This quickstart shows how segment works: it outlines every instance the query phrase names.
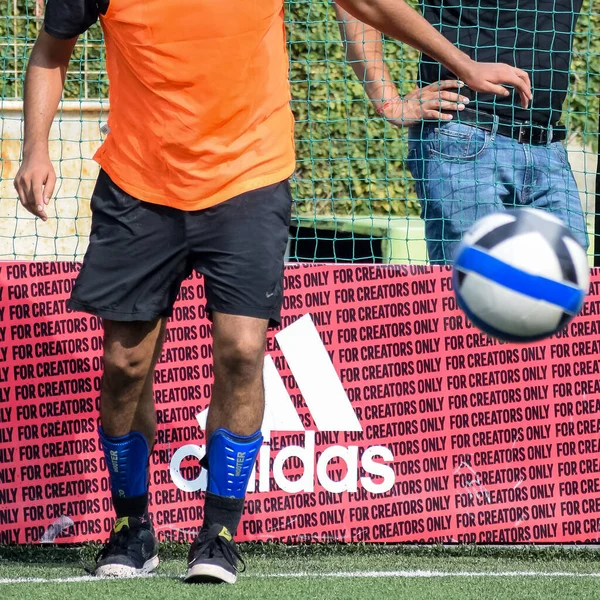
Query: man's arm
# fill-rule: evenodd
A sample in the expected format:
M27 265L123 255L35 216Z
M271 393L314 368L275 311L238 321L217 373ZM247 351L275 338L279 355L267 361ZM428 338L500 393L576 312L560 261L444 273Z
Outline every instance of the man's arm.
M67 39L57 39L42 30L32 50L26 73L24 96L24 127L23 160L14 182L21 203L29 212L46 220L45 207L53 193L56 177L48 152L48 139L50 128L62 95L68 64L77 38Z
M384 59L383 44L381 33L372 27L357 20L336 3L335 8L342 41L345 47L347 61L351 66L377 111L384 105L400 95L391 77Z
M45 209L53 193L56 180L54 169L50 161L48 149L48 134L62 94L68 65L77 37L95 23L99 15L99 7L96 0L47 0L44 25L35 44L29 61L25 80L24 101L24 128L23 161L15 179L14 184L22 204L27 210L45 221L47 217ZM106 10L109 0L102 0L102 10Z
M335 5L342 40L345 46L347 59L378 113L397 126L409 125L424 119L452 120L452 115L440 111L444 110L454 112L462 110L470 99L448 90L455 90L461 87L461 83L456 80L441 81L422 88L417 88L405 96L401 97L385 63L384 57L382 35L372 27L358 21L338 5Z
M439 32L403 0L335 0L339 5L360 21L374 28L376 32L382 32L419 50L441 63L474 91L493 93L499 95L506 96L510 94L502 85L513 85L520 93L522 106L526 107L532 97L529 76L525 71L502 63L477 63L453 45Z

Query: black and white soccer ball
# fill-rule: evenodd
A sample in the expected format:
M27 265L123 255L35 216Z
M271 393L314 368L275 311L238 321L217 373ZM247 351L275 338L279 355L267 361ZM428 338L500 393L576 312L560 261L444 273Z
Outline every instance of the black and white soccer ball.
M507 341L530 342L548 337L564 327L581 309L589 286L589 268L585 251L559 219L544 211L531 207L489 215L476 222L464 237L456 253L453 272L453 285L458 303L473 324L491 336Z

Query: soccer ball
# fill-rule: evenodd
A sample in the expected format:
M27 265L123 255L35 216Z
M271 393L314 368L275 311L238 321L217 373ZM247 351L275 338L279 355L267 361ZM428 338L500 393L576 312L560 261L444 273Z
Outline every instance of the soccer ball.
M458 304L474 324L492 337L515 342L530 342L546 338L564 327L581 309L589 286L589 269L585 252L562 222L547 212L529 208L489 215L479 220L464 237L457 250L453 271L453 284Z

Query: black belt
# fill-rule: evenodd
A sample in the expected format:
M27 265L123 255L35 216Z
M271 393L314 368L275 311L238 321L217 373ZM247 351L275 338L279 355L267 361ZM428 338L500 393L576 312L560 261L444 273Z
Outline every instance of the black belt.
M465 108L464 110L453 114L455 121L469 124L490 132L496 131L498 134L515 139L521 144L546 145L550 142L560 141L566 139L566 130L562 127L554 128L547 128L522 122L508 123L499 119L497 126L495 127L494 116L481 110L476 110Z

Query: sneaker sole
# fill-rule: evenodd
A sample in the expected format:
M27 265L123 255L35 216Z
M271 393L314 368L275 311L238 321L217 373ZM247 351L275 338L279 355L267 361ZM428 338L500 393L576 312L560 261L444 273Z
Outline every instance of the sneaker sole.
M197 564L188 569L188 570L183 582L194 584L203 583L214 583L212 584L225 583L232 584L236 582L237 578L236 574L230 572L223 568L216 565L208 564Z
M158 556L155 556L144 563L143 567L139 569L125 565L119 564L109 564L103 565L97 568L94 573L97 577L118 578L132 578L141 575L150 573L157 568L159 561Z

